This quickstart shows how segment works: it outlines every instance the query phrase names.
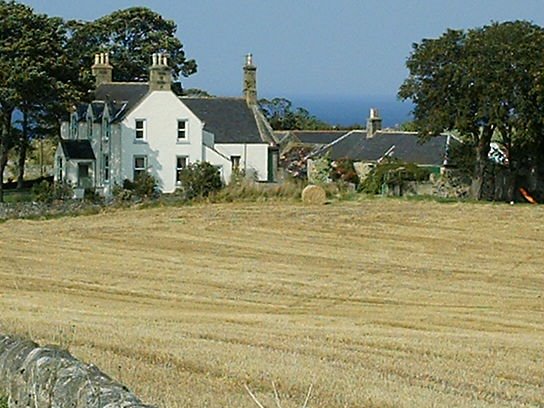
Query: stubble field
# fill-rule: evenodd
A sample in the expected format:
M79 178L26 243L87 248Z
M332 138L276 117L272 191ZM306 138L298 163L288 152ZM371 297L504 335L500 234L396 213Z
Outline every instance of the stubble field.
M92 216L41 221L10 221L0 224L0 332L25 334L40 342L61 344L82 360L93 363L126 385L145 401L163 407L255 407L244 388L246 383L267 407L274 406L272 380L278 388L284 408L301 407L309 385L314 385L308 408L375 407L544 407L544 207L482 204L444 204L395 200L371 200L310 207L294 203L225 204L118 211Z

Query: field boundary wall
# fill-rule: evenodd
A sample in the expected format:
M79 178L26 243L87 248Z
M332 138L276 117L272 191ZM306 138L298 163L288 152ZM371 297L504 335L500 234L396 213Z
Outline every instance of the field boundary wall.
M140 400L124 386L114 381L92 364L85 364L79 361L68 352L52 345L41 347L32 341L0 334L0 395L7 396L9 408L21 407L26 408L49 408L54 407L77 408L155 408L149 405L142 404Z

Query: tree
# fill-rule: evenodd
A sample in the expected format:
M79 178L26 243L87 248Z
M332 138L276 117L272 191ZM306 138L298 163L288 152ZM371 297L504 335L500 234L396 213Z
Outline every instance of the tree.
M524 21L497 23L467 31L449 30L437 39L425 39L419 44L414 44L412 53L407 61L409 76L400 87L399 98L411 99L414 104L414 124L424 140L446 130L457 130L473 148L476 165L473 172L473 197L482 199L482 190L491 142L496 140L504 144L511 155L511 162L518 166L525 162L530 151L537 146L542 150L542 136L544 129L543 85L544 59L544 30L540 27Z
M162 52L169 54L169 62L175 78L181 76L188 76L196 72L197 66L195 60L186 58L182 43L176 36L177 27L174 21L165 19L157 13L145 7L132 7L124 10L120 10L91 22L73 21L68 22L70 30L70 38L69 51L73 58L78 60L80 65L86 70L85 74L89 76L94 54L98 52L110 52L115 69L113 75L115 81L144 81L148 79L148 67L150 63L150 57L153 53Z
M259 100L259 105L265 116L274 130L316 130L331 129L330 125L318 119L309 113L306 109L299 107L293 110L292 106L292 102L285 98L275 98L271 100L265 99Z
M3 199L3 173L6 166L9 152L17 144L23 156L22 163L24 168L24 157L29 135L29 127L31 116L36 118L55 105L65 101L72 87L69 81L70 75L77 71L69 69L74 66L65 58L63 46L64 34L62 20L34 13L32 9L24 5L11 1L0 1L0 71L0 203ZM13 120L15 111L22 112L22 123L20 131L14 131Z

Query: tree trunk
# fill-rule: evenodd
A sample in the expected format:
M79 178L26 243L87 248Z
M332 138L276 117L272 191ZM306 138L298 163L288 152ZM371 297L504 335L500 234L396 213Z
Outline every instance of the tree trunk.
M24 188L24 178L26 158L27 153L28 141L28 116L25 110L23 113L22 129L22 133L19 139L19 145L18 168L17 189L20 190Z
M4 149L5 151L4 145L0 139L0 203L4 203L3 184L3 175L5 167L5 164L3 159L4 155Z
M11 128L11 120L14 108L5 108L0 116L0 203L4 202L4 196L3 183L4 179L3 175L8 161L8 154L12 144L11 135L12 137Z
M485 176L486 169L488 162L488 157L490 146L491 138L493 134L493 128L489 127L483 129L479 138L476 150L476 162L471 189L471 197L479 201L483 199Z

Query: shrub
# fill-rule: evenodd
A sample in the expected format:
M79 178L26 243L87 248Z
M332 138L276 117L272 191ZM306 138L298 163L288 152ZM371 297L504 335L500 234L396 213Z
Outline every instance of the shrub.
M207 162L197 162L190 164L180 172L181 189L182 193L186 199L190 199L206 197L222 188L222 184L219 172L214 166Z
M73 194L73 190L68 184L64 183L51 183L45 180L39 183L34 185L31 190L31 194L34 201L50 203L56 200L64 200L72 198Z
M347 183L352 183L357 187L359 184L359 178L355 170L353 160L342 158L344 159L339 159L332 163L332 168L330 172L330 179L336 182L340 181Z
M113 197L118 201L129 201L135 199L139 199L158 198L160 195L157 179L147 172L144 172L137 175L134 181L125 179L122 186L115 185L112 191Z
M8 408L8 399L9 398L0 396L0 408Z
M429 170L419 167L413 163L407 163L397 160L387 160L377 165L360 185L360 190L369 194L380 194L384 185L401 185L406 182L411 181L420 181L427 180L430 174Z

